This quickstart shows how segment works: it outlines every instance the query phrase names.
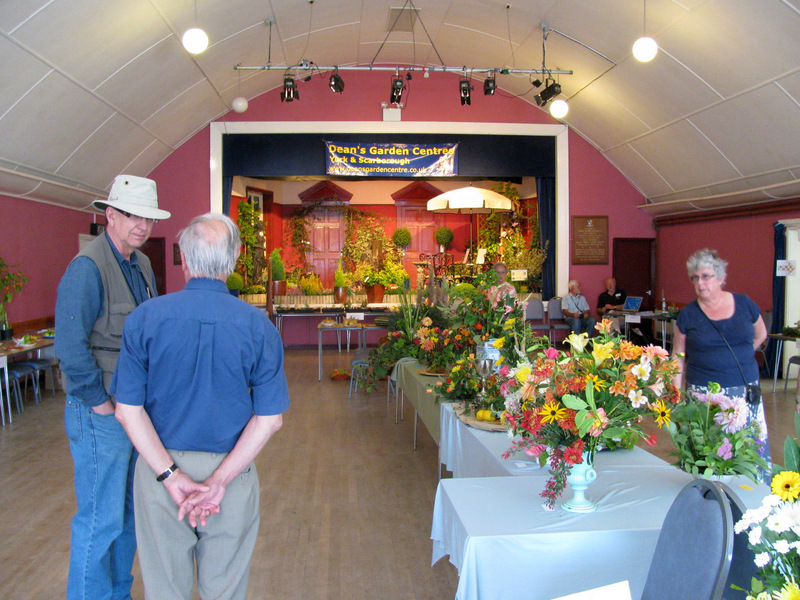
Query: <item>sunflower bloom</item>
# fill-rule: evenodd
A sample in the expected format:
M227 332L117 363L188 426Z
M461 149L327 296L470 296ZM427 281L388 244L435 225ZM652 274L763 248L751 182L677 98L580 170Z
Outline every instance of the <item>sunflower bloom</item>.
M662 428L670 422L670 415L671 409L667 408L663 400L659 400L655 402L652 408L655 415L655 421L659 428Z
M541 417L544 424L552 423L564 418L567 411L557 402L548 401L539 411L538 414Z
M595 391L601 391L605 390L608 385L608 382L600 377L600 376L596 374L587 379L592 382Z
M780 496L782 500L790 502L797 500L800 495L800 474L793 471L782 471L773 477L771 484L771 490L773 494Z
M787 581L783 586L781 590L773 593L773 600L800 600L800 588L798 588L798 584L793 581Z

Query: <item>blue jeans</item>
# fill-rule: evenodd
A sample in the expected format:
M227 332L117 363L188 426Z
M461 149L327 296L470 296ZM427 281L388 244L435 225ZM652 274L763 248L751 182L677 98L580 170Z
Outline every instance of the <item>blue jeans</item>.
M588 333L590 338L594 335L595 331L596 320L590 316L586 318L572 317L565 317L564 320L570 326L572 333L578 334L584 332Z
M99 415L75 397L68 395L65 408L65 427L74 464L77 512L72 521L72 530L67 600L129 600L133 580L132 567L136 550L132 487L136 453L125 431L113 414Z

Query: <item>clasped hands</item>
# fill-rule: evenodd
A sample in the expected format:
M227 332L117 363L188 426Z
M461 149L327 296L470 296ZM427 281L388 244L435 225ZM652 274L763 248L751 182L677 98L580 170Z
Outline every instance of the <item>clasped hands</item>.
M207 517L220 513L220 505L225 494L225 487L215 481L213 475L203 483L194 482L184 471L179 471L164 482L170 495L179 507L178 521L188 516L189 524L195 528L199 522L204 527L207 523Z

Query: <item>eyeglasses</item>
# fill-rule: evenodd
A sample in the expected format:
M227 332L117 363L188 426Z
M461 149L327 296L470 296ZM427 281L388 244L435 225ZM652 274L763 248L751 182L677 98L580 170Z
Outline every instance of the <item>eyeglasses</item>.
M157 219L146 218L138 216L114 207L114 211L115 210L130 219L134 221L144 221L149 224L155 224L160 221Z
M700 275L695 274L690 276L689 278L694 284L699 280L706 282L715 277L717 275L705 273Z

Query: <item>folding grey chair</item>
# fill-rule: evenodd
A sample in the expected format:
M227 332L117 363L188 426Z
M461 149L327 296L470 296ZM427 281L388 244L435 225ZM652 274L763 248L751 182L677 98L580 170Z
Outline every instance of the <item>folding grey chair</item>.
M731 564L734 541L732 512L729 499L721 485L715 482L697 479L685 486L675 499L667 514L660 533L641 600L662 600L695 599L722 600Z

